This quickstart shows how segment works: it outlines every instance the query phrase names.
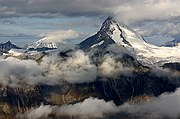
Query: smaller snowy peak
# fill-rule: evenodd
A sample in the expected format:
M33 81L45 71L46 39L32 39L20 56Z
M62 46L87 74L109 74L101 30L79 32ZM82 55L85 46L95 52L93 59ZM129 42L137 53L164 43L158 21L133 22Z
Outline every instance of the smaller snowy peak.
M54 49L58 48L59 44L57 43L49 42L45 41L49 38L47 37L45 37L33 43L27 45L26 49L36 49L43 48Z
M13 44L9 41L5 43L1 43L0 46L0 51L2 52L6 52L10 50L11 49L21 49L21 48L17 46L14 44Z
M44 50L42 51L46 50L55 49L59 47L61 43L61 45L63 45L70 41L75 39L79 37L80 35L80 33L78 31L70 29L71 30L60 30L49 32L45 34L40 35L43 37L41 39L33 43L27 45L26 48L32 50L30 49L34 50L32 49L37 50Z

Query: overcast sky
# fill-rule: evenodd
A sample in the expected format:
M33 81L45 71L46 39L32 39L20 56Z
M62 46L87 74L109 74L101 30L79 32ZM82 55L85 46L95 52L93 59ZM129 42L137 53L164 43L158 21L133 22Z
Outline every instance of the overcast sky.
M37 40L41 35L52 31L63 30L76 30L82 33L80 39L84 38L96 32L99 28L106 17L110 15L115 15L118 20L127 24L132 27L144 36L175 36L180 33L180 0L117 0L0 0L0 42L7 40L11 40L15 42L20 36L22 39L18 42L31 42ZM25 37L23 41L22 37Z

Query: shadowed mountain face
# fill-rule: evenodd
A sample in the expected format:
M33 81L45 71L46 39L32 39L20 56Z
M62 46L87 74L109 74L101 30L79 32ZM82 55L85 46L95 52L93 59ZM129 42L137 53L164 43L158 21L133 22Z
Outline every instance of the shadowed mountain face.
M8 42L1 44L0 45L0 52L6 52L10 50L11 49L21 49L21 48L13 44L9 41Z
M76 83L72 83L62 79L58 84L50 85L51 84L41 83L34 85L29 85L23 82L23 80L18 81L19 86L12 87L5 83L0 85L0 118L4 119L21 118L29 118L25 117L17 116L28 112L30 109L38 107L42 104L46 105L57 106L76 104L83 101L89 97L93 97L98 99L102 99L106 101L113 101L116 107L123 104L127 102L133 104L140 102L144 102L149 101L152 97L156 97L166 92L174 92L179 85L179 77L170 77L162 75L156 70L151 67L144 66L138 61L131 50L128 49L134 49L134 44L138 44L142 49L146 44L142 37L135 32L131 29L126 26L116 22L114 18L110 17L105 20L102 27L98 33L82 42L78 45L80 49L74 49L56 50L58 53L56 61L60 63L67 60L72 59L73 50L83 50L86 55L88 55L89 59L92 65L97 68L96 76L94 80L90 82ZM130 114L127 112L121 112L114 115L109 115L105 116L109 119L112 118L117 118L121 117L127 119L129 119ZM67 119L72 117L70 116L55 115L57 114L52 111L52 113L48 114L48 118L63 118ZM179 73L179 64L165 64L163 68L175 69ZM38 60L38 65L41 65L41 62L43 62L43 58ZM144 118L140 115L135 115L134 118ZM49 56L53 53L51 52L46 54L47 57L54 58ZM43 75L44 76L51 71L46 71ZM57 67L61 64L57 64L53 68ZM64 70L61 66L58 70ZM83 71L88 69L83 68ZM45 65L49 65L47 62ZM79 64L77 67L81 67ZM60 74L59 78L62 76ZM11 83L11 80L8 81ZM52 80L51 78L48 80Z
M170 47L173 47L180 46L180 35L176 35L175 37L174 35L175 39L174 40L167 42L162 46Z

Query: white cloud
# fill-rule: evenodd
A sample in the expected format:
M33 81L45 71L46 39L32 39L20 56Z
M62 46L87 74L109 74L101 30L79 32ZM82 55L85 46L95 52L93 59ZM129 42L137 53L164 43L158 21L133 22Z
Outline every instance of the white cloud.
M7 85L13 86L17 86L24 83L27 84L36 84L42 81L43 79L42 72L38 65L36 61L30 60L21 60L14 58L10 58L12 57L5 59L1 59L0 62L0 68L1 66L0 75L0 80L2 84Z
M33 110L29 113L27 114L27 118L29 119L33 119L31 118L36 119L42 119L43 117L43 119L48 117L48 115L52 113L52 109L54 109L52 107L48 105L46 106L41 105L39 108Z
M53 113L54 114L58 117L66 116L84 118L88 119L91 118L102 118L106 115L103 114L111 113L115 113L118 111L118 107L111 101L107 102L102 99L102 100L95 98L89 98L87 99L86 99L82 102L70 105L65 105L58 107L59 106L42 105L38 108L30 110L28 113L22 114L18 114L17 117L24 118L22 117L27 117L28 119L35 118L33 119L38 119L47 118L48 116L49 115Z
M142 1L136 0L135 2L131 4L127 2L126 4L118 6L117 8L113 8L114 11L116 11L117 18L119 18L119 20L123 20L125 22L134 22L144 20L166 20L172 18L174 18L180 16L180 11L179 7L180 1L174 0L148 0Z
M27 84L30 85L44 84L51 85L58 84L62 81L66 81L70 83L79 83L92 82L96 80L97 74L97 67L93 64L92 64L90 59L88 55L85 55L84 51L77 50L79 51L74 51L67 53L68 57L64 58L59 56L59 52L55 53L51 56L44 57L42 62L39 65L36 61L32 60L22 60L11 57L10 57L6 59L0 59L0 68L1 66L0 73L0 84L2 84L14 87L25 85Z
M1 59L0 62L0 83L11 86L20 86L26 84L32 85L43 84L52 85L61 83L62 81L66 81L69 83L86 83L96 81L98 75L104 78L115 78L120 75L122 74L130 76L132 72L133 68L129 67L123 67L123 65L120 61L116 61L114 55L110 56L111 55L106 55L103 60L101 64L97 66L90 60L92 60L89 56L89 55L84 52L80 50L74 50L73 47L69 48L65 44L64 49L62 46L61 48L51 52L47 55L43 57L41 62L39 63L33 60L22 60L11 57L10 57L6 59ZM122 57L120 53L117 57Z
M124 67L122 63L120 61L116 61L113 56L107 55L104 57L104 60L101 65L97 68L99 68L99 72L100 76L102 76L106 78L115 78L115 79L120 75L125 74L123 75L131 76L133 69L133 67Z
M72 40L77 38L81 35L80 34L78 31L72 30L60 30L58 31L50 32L44 35L46 37L47 37L45 41L44 39L44 43L51 43L51 42L55 43L66 42L68 40Z
M138 32L144 36L153 36L168 35L176 35L180 33L180 23L175 23L172 21L173 22L167 21L161 21L163 22L157 21L148 21L150 22L146 22L141 25L142 24L138 24L134 27L138 27L141 29L137 29Z
M104 117L104 114L110 113L114 113L118 111L118 109L116 105L111 101L107 102L102 99L101 100L96 98L89 98L87 99L86 99L82 102L75 104L71 105L67 105L61 106L61 107L57 109L57 114L60 115L78 116L82 117L82 118L99 117Z
M58 77L60 78L58 79L64 80L70 83L78 83L91 82L95 80L96 80L96 76L97 70L96 66L91 63L91 60L88 55L86 55L83 51L79 50L78 51L72 52L67 53L66 55L68 55L68 58L63 58L59 56L55 55L50 56L43 58L43 60L41 64L40 64L43 70L45 70L45 72L48 72L48 75L52 75Z
M159 98L155 98L155 99L149 102L140 103L132 105L128 104L125 104L120 106L116 106L113 101L109 101L107 102L102 99L92 98L85 99L83 102L81 102L74 104L59 106L42 105L38 108L34 109L32 109L28 112L23 114L19 113L16 117L32 119L31 118L37 119L46 118L51 114L53 114L57 117L67 116L72 117L76 117L84 119L99 118L104 118L108 115L117 115L117 113L121 113L121 114L125 113L125 115L130 114L128 115L134 117L132 116L143 118L159 119L163 119L163 117L176 118L179 116L180 112L180 89L179 89L174 93L169 95L165 94L161 95Z
M164 115L171 117L169 118L174 118L176 119L179 115L180 117L180 89L177 89L175 93L171 94L167 95L169 94L162 94L159 98L155 98L155 99L147 103L143 103L132 105L124 105L124 107L122 106L121 110L127 111L131 113L136 115L136 114L140 113L138 114L143 114L148 113L152 115L150 116L159 115L160 117L162 116L166 116Z

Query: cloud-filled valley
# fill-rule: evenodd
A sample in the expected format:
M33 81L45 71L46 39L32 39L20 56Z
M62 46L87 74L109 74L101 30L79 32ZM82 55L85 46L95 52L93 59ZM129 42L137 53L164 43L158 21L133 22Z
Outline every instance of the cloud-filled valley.
M124 48L116 49L114 45L113 45L108 48L108 51L117 53L117 55L112 53L106 54L101 58L98 59L99 64L93 61L98 60L92 58L91 53L87 53L81 50L77 50L73 48L68 49L68 47L61 48L54 51L50 51L48 55L44 56L40 62L37 62L33 60L21 60L16 58L10 57L6 59L0 59L0 66L2 67L0 75L1 75L0 80L1 83L14 86L22 84L27 84L34 85L43 84L54 85L59 83L63 81L67 81L69 83L85 83L92 82L96 81L99 76L102 80L111 78L115 79L121 75L129 77L133 76L133 72L136 72L136 67L132 66L135 64L128 65L123 63L118 59L123 59L124 54L128 53ZM168 69L163 69L159 67L154 67L151 71L153 75L160 77L179 77L178 73L172 71ZM137 61L134 62L137 63Z
M133 70L133 67L124 67L122 63L119 61L115 61L115 56L113 55L105 55L100 64L96 65L93 61L88 54L81 50L69 49L63 49L63 48L56 51L54 51L50 52L50 54L44 57L40 63L35 62L37 61L31 60L21 60L16 58L10 57L6 59L1 59L0 62L0 66L6 68L1 69L1 83L3 83L13 85L17 84L17 85L25 83L34 85L41 84L57 84L64 80L70 83L81 83L92 82L96 80L98 76L106 78L115 78L122 74L128 75L132 74ZM119 57L121 57L121 55L119 52ZM116 52L118 52L117 49Z

